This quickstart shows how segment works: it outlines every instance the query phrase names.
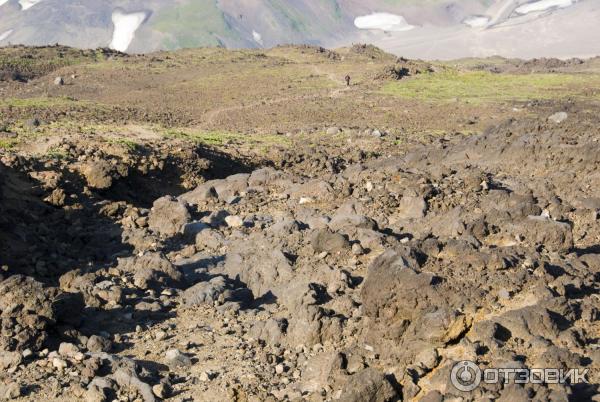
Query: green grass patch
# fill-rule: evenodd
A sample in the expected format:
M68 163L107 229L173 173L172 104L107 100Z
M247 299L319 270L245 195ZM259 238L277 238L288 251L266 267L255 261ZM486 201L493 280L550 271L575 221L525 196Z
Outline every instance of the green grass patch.
M53 98L45 97L37 97L35 98L11 98L0 100L0 107L2 106L20 108L37 108L39 107L44 108L56 106L60 105L64 105L77 102L67 97L51 97Z
M6 150L14 148L19 142L19 140L15 138L10 138L12 139L0 139L0 149L2 149Z
M140 146L141 145L131 139L125 138L110 138L108 141L109 143L123 146L131 151L136 151Z
M221 146L229 144L273 145L285 145L289 143L289 138L279 135L251 135L220 131L196 131L174 130L168 130L163 134L167 138L179 139L196 143L214 146Z
M47 157L54 159L65 159L68 157L68 153L64 149L57 147L53 147L49 148L46 154Z
M598 85L600 81L600 75L584 74L553 74L549 73L541 74L495 74L487 72L464 72L448 71L444 72L424 74L411 79L403 80L385 85L382 89L383 93L394 96L427 101L447 101L458 100L472 102L511 101L523 101L531 99L544 99L585 96L586 90L591 85Z

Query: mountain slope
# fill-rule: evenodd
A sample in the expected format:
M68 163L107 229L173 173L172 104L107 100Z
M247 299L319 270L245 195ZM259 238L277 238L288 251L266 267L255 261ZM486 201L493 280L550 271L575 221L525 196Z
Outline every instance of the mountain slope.
M120 51L139 52L202 46L245 47L270 47L284 43L304 43L328 46L346 45L355 42L373 42L388 50L413 57L442 58L487 55L497 53L507 56L574 56L600 53L599 45L591 40L597 31L599 0L473 0L456 1L440 0L319 0L315 1L257 0L109 0L100 2L89 0L0 0L0 45L21 43L31 45L56 43L85 48L110 46Z

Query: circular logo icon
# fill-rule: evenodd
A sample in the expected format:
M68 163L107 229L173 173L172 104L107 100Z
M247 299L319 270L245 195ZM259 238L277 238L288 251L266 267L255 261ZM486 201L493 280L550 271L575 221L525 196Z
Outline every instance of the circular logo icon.
M481 371L475 363L471 361L460 361L453 366L451 373L451 381L454 387L460 391L464 392L468 392L472 391L478 387L481 381Z

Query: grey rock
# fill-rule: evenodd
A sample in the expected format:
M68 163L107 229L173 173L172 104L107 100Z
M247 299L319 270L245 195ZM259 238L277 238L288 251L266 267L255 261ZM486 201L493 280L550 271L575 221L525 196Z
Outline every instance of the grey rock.
M382 373L372 368L368 368L350 377L348 381L345 385L339 400L343 402L360 402L364 401L379 402L385 402L398 397L398 395L394 388Z
M558 112L548 117L548 120L556 124L559 124L567 120L568 118L568 114L565 112Z
M149 214L148 226L155 232L165 236L172 236L183 231L183 226L191 222L191 217L189 212L185 203L169 196L165 196L156 200Z
M112 347L112 342L108 339L104 337L96 335L91 335L86 344L87 349L91 352L95 353L102 352L109 352Z
M404 196L401 200L398 214L401 219L419 219L424 217L427 210L427 204L423 197L417 196Z
M350 249L350 244L348 240L341 234L332 232L326 229L320 229L315 231L311 237L311 243L313 250L317 253L325 252L332 253L336 253Z
M188 367L192 365L192 362L190 358L177 349L170 349L165 353L165 357L167 364L171 367Z
M166 286L176 287L180 286L183 276L181 272L165 257L160 253L155 253L151 252L140 256L131 257L120 259L118 267L124 271L133 273L134 284L141 289L158 288Z

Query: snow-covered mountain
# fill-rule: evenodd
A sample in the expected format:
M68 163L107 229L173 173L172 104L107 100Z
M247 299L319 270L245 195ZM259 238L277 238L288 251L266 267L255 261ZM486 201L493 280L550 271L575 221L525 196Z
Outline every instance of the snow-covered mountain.
M523 57L546 56L568 57L600 54L600 44L596 39L600 18L600 0L310 0L0 0L0 45L20 43L34 45L59 43L84 48L109 46L121 51L138 52L202 46L251 47L269 47L284 43L302 43L337 46L358 42L371 42L395 53L411 57L434 58L449 58L498 54Z

